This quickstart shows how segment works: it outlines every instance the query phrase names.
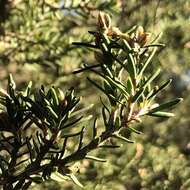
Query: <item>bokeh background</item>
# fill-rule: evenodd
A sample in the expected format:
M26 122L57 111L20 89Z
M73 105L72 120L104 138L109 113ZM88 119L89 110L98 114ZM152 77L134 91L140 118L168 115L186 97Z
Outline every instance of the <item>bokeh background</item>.
M190 0L184 0L67 0L0 0L0 88L6 88L8 74L12 73L17 84L17 90L22 89L30 80L33 81L34 87L38 87L42 85L49 86L53 85L65 90L74 87L78 96L82 96L81 106L86 107L93 103L94 107L89 112L96 116L100 117L100 103L99 99L100 93L87 82L86 77L90 73L85 73L74 75L71 73L85 64L95 64L94 53L88 49L73 46L71 42L88 42L92 40L91 36L88 33L89 30L96 30L97 15L99 11L104 11L110 14L112 18L113 25L117 26L124 32L136 25L142 25L146 31L151 32L153 38L161 32L163 32L161 42L166 44L166 47L158 51L150 67L150 71L155 67L161 66L163 72L157 82L170 78L174 79L171 85L159 98L165 100L176 97L183 97L184 101L174 110L176 116L168 120L151 118L145 117L142 123L135 126L144 133L140 135L133 135L132 138L137 143L131 144L123 144L122 148L115 150L99 150L95 153L108 159L107 163L97 163L86 161L81 162L80 170L78 176L80 180L84 185L86 190L136 190L140 189L145 190L186 190L190 189L190 95L189 91L190 87ZM29 189L34 190L38 189L43 190L76 190L80 188L68 181L58 182L50 180L42 184L35 184ZM99 122L101 125L101 118Z

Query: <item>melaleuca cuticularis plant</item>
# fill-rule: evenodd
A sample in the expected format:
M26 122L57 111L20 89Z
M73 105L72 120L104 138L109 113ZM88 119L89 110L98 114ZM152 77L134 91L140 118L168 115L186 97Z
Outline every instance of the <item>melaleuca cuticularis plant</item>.
M182 100L179 98L165 102L159 103L155 100L158 94L171 83L170 79L156 86L153 82L160 73L160 68L151 73L146 74L146 69L152 61L157 49L165 46L157 42L161 35L158 35L155 39L151 39L151 34L145 32L142 26L132 28L128 32L122 33L119 28L112 26L110 16L104 13L99 13L97 25L97 30L88 32L93 36L94 42L88 43L76 42L72 45L91 49L94 53L97 64L93 65L86 65L82 68L72 73L74 74L85 72L94 73L96 80L87 76L87 80L91 83L105 95L105 99L101 99L102 106L101 110L104 129L101 134L96 133L99 126L95 117L92 127L92 132L91 139L84 143L85 131L85 127L78 124L86 118L79 105L80 99L75 96L73 88L64 93L61 89L52 87L47 89L43 86L36 90L32 90L32 83L30 82L24 91L17 91L15 83L11 74L9 77L7 91L1 89L0 94L1 111L0 116L0 167L1 171L0 176L0 183L4 190L28 189L32 183L41 183L50 178L57 180L61 179L65 180L70 179L79 186L83 187L76 177L80 164L76 170L75 164L84 159L90 159L96 161L105 162L106 160L101 158L95 157L90 154L92 150L99 148L117 148L120 146L111 143L110 139L115 139L116 143L120 140L130 143L134 142L130 138L130 133L141 133L133 127L133 123L143 122L142 117L147 116L162 117L167 118L175 115L164 110L171 108ZM75 142L72 148L68 145L71 141ZM129 131L125 134L123 131Z

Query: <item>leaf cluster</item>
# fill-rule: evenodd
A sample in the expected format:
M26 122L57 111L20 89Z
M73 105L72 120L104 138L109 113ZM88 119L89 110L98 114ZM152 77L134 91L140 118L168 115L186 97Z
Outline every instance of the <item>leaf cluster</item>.
M0 101L3 109L0 115L1 122L0 127L1 142L0 146L3 153L0 160L1 176L0 184L6 189L26 189L30 186L32 182L39 183L50 178L58 179L72 179L78 186L83 187L75 175L80 167L74 167L77 162L83 159L89 159L105 163L104 159L88 155L92 150L100 148L118 148L117 139L128 143L132 143L130 136L132 132L138 134L142 133L130 125L134 123L142 122L142 115L154 116L167 118L173 116L173 114L164 110L174 106L182 100L181 98L160 103L156 101L157 95L171 83L171 79L155 86L153 82L159 75L160 68L147 75L145 71L152 61L157 49L164 45L157 42L161 35L150 41L149 34L144 31L143 26L135 27L124 33L118 28L112 26L111 19L108 14L100 13L98 17L98 30L88 32L94 37L94 43L79 42L74 44L94 51L95 58L98 63L95 65L85 65L82 69L72 72L75 74L86 71L95 73L98 78L97 81L90 77L87 78L89 82L102 92L105 96L106 100L101 99L102 107L102 118L104 122L104 126L103 131L99 134L97 130L98 124L95 117L91 130L92 132L92 138L86 143L84 143L85 131L86 126L81 127L78 122L82 120L82 116L78 116L77 106L79 102L72 89L65 93L59 89L52 87L47 90L44 86L34 91L31 89L32 83L30 82L25 90L20 92L16 91L16 85L11 74L9 77L7 91L1 90ZM69 148L69 143L74 139L78 139L74 144L73 149Z

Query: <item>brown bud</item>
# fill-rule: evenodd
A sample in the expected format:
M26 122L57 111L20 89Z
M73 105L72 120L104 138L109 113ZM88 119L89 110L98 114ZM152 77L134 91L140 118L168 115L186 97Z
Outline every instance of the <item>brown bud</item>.
M122 33L119 29L120 28L115 27L112 27L108 30L108 34L106 35L113 37L114 38L119 37L123 34Z
M98 20L97 25L99 30L103 32L107 33L109 29L111 26L111 19L109 15L105 13L101 12L99 12L98 16Z
M149 33L145 33L144 30L145 29L141 26L140 26L136 29L135 33L132 34L130 38L132 38L128 41L132 47L138 49L142 47L146 44L149 39L150 35Z

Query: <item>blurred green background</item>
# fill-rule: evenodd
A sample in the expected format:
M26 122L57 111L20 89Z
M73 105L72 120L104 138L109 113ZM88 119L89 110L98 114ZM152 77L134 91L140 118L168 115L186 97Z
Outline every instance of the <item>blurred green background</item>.
M96 105L89 111L98 117L100 112L99 105L99 97L100 93L87 82L86 77L89 73L74 75L71 73L84 64L95 64L94 54L89 49L73 46L71 42L88 41L92 40L88 32L90 30L96 30L96 19L99 11L104 11L110 14L112 18L113 25L117 26L124 32L136 25L142 25L147 32L151 32L153 37L163 31L163 35L161 42L166 44L165 48L159 51L155 57L150 69L161 66L162 70L162 76L157 80L172 78L173 82L169 89L163 93L160 99L168 99L172 97L183 97L184 101L174 111L176 116L168 120L144 118L143 123L135 126L144 133L141 135L133 135L132 138L137 143L131 144L123 144L122 148L115 150L99 150L95 152L108 160L106 163L97 163L86 161L82 161L78 176L87 190L95 189L96 190L136 190L140 189L145 190L173 190L175 189L186 190L190 189L190 98L189 90L190 86L190 0L154 0L63 0L59 1L53 0L0 0L0 87L6 88L8 74L12 73L17 84L17 88L22 89L31 79L35 87L39 87L43 84L47 86L56 86L66 90L72 87L76 89L78 96L82 96L82 106L85 107L93 103ZM80 188L69 182L56 182L52 180L39 185L34 184L30 189L55 190L63 189L68 190L76 190Z

